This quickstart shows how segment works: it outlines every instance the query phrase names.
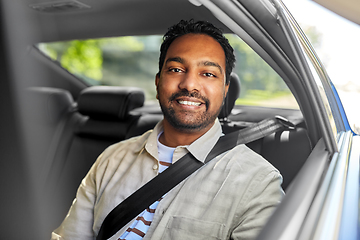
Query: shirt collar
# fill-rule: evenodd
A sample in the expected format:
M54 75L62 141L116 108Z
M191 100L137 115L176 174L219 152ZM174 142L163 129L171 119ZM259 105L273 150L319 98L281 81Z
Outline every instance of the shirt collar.
M207 156L215 145L218 140L222 134L222 130L221 125L217 118L214 124L206 133L196 140L191 144L187 146L181 146L186 148L198 161L204 162ZM157 138L158 134L163 130L163 121L160 121L155 127L149 136L148 140L146 141L145 146L143 144L141 148L145 148L147 152L151 155L156 159L158 159Z
M218 119L217 118L213 126L203 135L192 143L191 145L187 146L188 151L198 160L202 162L204 162L207 156L215 145L222 134L222 130L221 125Z

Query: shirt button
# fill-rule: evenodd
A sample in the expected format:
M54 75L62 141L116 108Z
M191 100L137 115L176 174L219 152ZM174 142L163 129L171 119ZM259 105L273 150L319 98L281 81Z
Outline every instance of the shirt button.
M156 165L153 165L153 170L157 170L158 169L158 165L154 164Z

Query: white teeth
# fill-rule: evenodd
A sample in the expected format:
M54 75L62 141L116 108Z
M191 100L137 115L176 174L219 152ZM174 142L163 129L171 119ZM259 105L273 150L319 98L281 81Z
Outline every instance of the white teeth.
M202 103L197 102L185 101L177 101L181 104L186 105L198 106Z

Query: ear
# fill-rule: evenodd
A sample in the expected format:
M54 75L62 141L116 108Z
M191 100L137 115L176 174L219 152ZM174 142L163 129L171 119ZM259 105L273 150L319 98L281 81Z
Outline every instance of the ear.
M226 97L229 89L230 84L225 84L225 90L224 99Z
M158 86L160 78L160 73L157 73L155 78L156 92L156 99L160 99L158 97Z

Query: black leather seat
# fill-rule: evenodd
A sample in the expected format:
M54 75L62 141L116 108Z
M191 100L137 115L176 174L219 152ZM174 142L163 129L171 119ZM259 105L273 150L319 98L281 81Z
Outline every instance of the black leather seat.
M307 158L310 154L312 150L313 146L312 146L306 129L302 126L298 126L293 130L284 130L276 132L256 141L247 144L247 146L264 157L268 161L279 170L283 177L282 187L286 191L290 184L305 162Z
M144 92L141 88L127 87L94 86L84 89L80 94L77 103L77 116L78 120L73 129L73 134L70 147L67 152L67 160L64 166L64 173L61 178L65 186L71 186L74 194L80 182L100 154L110 145L134 136L137 128L141 128L145 131L153 128L159 120L159 117L155 118L142 116L137 113L132 114L132 110L143 106L145 98Z
M123 140L127 138L127 133L135 122L139 119L139 115L133 115L130 113L132 109L138 108L143 106L145 98L144 92L142 89L131 87L118 87L98 86L95 86L84 89L81 93L78 100L78 112L84 116L77 128L75 129L75 134L82 137L93 138L101 141L107 141L111 142Z
M33 164L39 167L40 178L44 187L43 195L45 199L44 210L49 216L47 223L50 231L57 227L64 218L75 196L78 186L96 159L106 147L130 137L138 135L154 127L163 116L147 114L143 116L137 113L132 113L133 109L143 106L145 97L142 89L129 87L115 87L96 86L83 89L76 104L67 90L51 88L33 88L26 92L32 102L32 106L36 106L29 123L34 134L39 136L38 140L34 140L34 152L39 162ZM35 149L39 149L42 151L35 151Z
M43 206L49 217L49 229L52 230L59 225L65 216L74 198L79 184L96 159L105 148L112 144L140 134L154 127L162 118L162 114L140 114L140 111L131 111L137 108L142 107L144 103L144 93L142 89L129 87L115 87L95 86L87 88L82 91L76 104L69 93L65 90L48 88L34 88L29 91L41 115L34 110L33 118L29 121L34 125L33 131L41 133L38 138L43 141L34 142L34 149L42 149L36 153L39 158L38 167L46 171L39 172L45 184L44 197L47 203ZM249 144L248 145L279 169L284 177L284 189L289 184L305 160L312 148L308 141L306 129L299 128L294 132L279 132ZM237 75L233 74L227 99L219 117L224 124L230 122L227 118L231 111L240 92L240 82ZM229 124L229 131L233 130Z
M286 190L306 160L312 150L313 146L311 144L307 131L304 127L299 125L295 130L284 130L277 132L258 140L249 143L246 145L262 156L279 170L283 177L283 182L282 187ZM224 105L219 115L219 119L222 125L223 131L226 134L245 127L249 125L248 123L241 124L233 122L228 118L232 111L236 101L240 94L240 79L234 72L231 75L229 91L224 103Z
M228 117L230 114L234 106L236 101L240 95L241 85L240 80L237 74L235 73L231 73L228 93L224 101L224 104L222 108L218 117L220 121L224 123L228 121Z

